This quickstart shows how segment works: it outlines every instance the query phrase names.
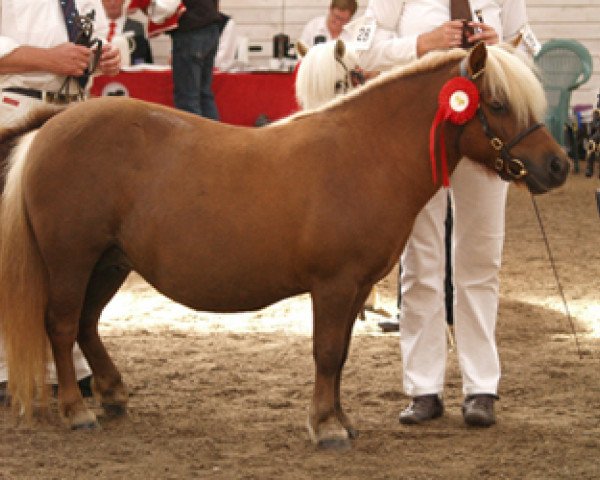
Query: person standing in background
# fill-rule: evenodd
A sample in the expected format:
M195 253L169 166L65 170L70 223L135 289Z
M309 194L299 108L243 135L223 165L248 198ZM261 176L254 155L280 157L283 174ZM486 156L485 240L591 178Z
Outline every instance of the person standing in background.
M74 4L77 11L66 9L73 6L68 0L36 0L35 8L31 2L31 8L22 8L21 0L0 0L0 87L1 91L0 114L0 127L10 127L37 107L46 103L59 104L68 104L84 100L90 82L86 70L89 66L93 50L87 46L74 44L79 32L75 23L76 14L85 15L95 12L93 36L105 40L108 33L108 23L100 0L77 0ZM119 51L108 43L103 43L97 69L104 75L115 75L119 72L120 60ZM83 396L91 396L91 372L77 344L74 351L76 374ZM0 338L0 405L8 402L7 385L8 375L2 338ZM49 382L57 384L53 361L50 363ZM78 92L81 87L83 94L69 92ZM61 90L62 85L70 87Z
M124 33L130 32L134 34L128 41L133 42L133 48L130 52L129 64L133 65L145 63L153 63L153 59L149 42L146 36L144 24L131 18L127 17L125 7L126 0L102 0L105 12L109 22L109 30L107 36L107 41L112 42L115 37L122 37Z
M162 32L169 34L172 40L171 60L174 92L173 97L175 107L210 119L218 120L219 116L212 90L212 73L219 40L219 23L221 19L219 14L216 0L132 0L127 8L130 12L140 9L149 16L148 30L150 37Z
M174 103L177 108L215 120L220 120L212 89L212 78L214 63L219 41L219 24L220 18L216 0L182 0L185 10L178 19L177 28L173 29L168 32L172 39L172 62L174 93Z
M498 399L497 392L500 375L500 366L495 337L495 330L499 296L499 273L504 235L504 215L508 183L483 171L471 161L460 162L451 179L451 191L454 210L454 282L455 290L454 323L457 353L462 376L464 400L461 411L467 425L487 427L495 423L494 402ZM409 406L399 414L402 424L417 424L442 416L444 409L442 400L447 352L444 282L445 274L444 223L446 218L448 193L443 187L428 203L417 218L401 259L400 341L403 360L403 382L405 391L412 399ZM489 45L517 37L527 22L525 0L470 0L412 0L407 2L392 0L371 0L365 14L375 20L375 29L372 45L359 58L360 66L366 70L386 70L420 57L433 50L467 47L481 41Z
M332 0L327 15L320 16L312 19L305 26L299 39L309 48L316 43L324 42L340 38L345 42L352 40L350 32L346 31L344 28L352 18L357 11L358 5L356 0Z

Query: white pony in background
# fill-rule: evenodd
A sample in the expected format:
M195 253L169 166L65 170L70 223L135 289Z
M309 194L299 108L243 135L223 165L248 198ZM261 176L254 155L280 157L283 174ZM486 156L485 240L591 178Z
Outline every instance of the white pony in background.
M297 41L296 50L301 60L297 73L295 85L297 102L303 110L317 108L338 96L348 93L356 83L364 83L358 65L358 56L354 49L339 39L315 45L309 49L300 41ZM365 310L369 310L387 317L392 315L386 310L379 306L380 302L376 287L374 286L360 315L361 319L365 320ZM353 81L353 75L358 77L358 82Z
M317 108L335 97L346 93L353 88L352 73L358 66L358 57L355 51L349 47L341 40L335 40L317 44L309 49L299 40L296 45L296 49L301 59L297 74L295 86L296 90L296 97L301 108L305 110Z

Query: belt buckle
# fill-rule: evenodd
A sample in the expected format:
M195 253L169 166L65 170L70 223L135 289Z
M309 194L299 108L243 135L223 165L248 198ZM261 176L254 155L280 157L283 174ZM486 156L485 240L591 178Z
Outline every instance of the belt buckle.
M75 94L65 94L52 91L46 91L44 95L44 100L48 103L59 105L69 104L70 103L79 100L79 96Z
M57 104L62 104L67 103L64 98L64 95L59 94L56 92L51 91L48 91L44 92L44 101L48 103Z

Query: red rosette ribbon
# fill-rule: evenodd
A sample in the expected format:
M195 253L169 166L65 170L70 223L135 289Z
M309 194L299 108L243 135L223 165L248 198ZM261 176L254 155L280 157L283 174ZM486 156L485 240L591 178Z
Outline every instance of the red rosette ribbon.
M461 125L473 118L478 107L479 101L479 93L475 84L470 80L464 77L454 77L446 82L440 91L438 98L438 109L430 130L430 158L431 162L433 183L437 184L437 173L435 151L435 136L437 128L441 123L448 120L454 124ZM443 186L449 187L449 180L445 140L443 129L440 133L440 150L441 164L443 179Z

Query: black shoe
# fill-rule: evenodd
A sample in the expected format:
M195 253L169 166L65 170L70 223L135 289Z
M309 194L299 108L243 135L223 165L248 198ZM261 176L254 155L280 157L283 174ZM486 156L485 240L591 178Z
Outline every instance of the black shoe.
M255 121L255 126L258 127L262 127L270 124L272 122L271 121L266 114L262 113L260 114L259 114Z
M400 413L399 420L401 424L410 425L419 424L432 419L440 417L444 412L443 402L437 394L431 394L429 395L415 396L407 408Z
M88 375L90 376L85 377L78 381L78 385L82 395L82 397L86 398L90 398L93 397L92 384L92 375Z
M83 378L77 382L83 398L89 398L93 397L92 386L91 387L92 381L92 374ZM52 384L52 395L57 398L58 395L58 385Z
M481 427L488 427L496 423L494 408L494 403L499 397L493 394L474 394L466 397L462 407L462 412L464 420L467 425Z
M382 321L377 323L380 328L384 333L397 332L399 331L399 322L392 320L388 320L386 321Z
M379 321L378 324L383 333L397 332L399 331L400 313L397 313L393 319Z
M8 394L7 381L4 381L0 382L0 406L8 406L10 403L10 398Z

